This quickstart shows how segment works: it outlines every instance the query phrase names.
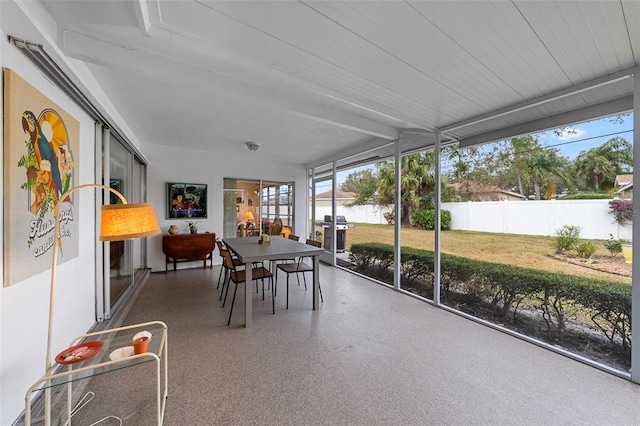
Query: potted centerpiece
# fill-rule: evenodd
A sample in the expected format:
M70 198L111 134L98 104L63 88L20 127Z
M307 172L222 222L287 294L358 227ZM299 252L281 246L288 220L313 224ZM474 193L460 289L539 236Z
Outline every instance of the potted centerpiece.
M202 221L186 221L189 227L191 235L192 234L197 234L198 231L197 224Z

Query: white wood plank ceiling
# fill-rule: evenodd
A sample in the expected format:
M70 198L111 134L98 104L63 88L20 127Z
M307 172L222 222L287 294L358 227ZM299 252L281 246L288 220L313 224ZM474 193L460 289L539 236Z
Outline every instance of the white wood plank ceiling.
M246 153L245 140L257 141L263 158L276 158L297 164L316 165L347 152L358 152L404 135L405 129L445 130L445 139L462 139L469 143L486 142L488 136L513 136L497 130L505 127L517 132L532 121L538 129L556 123L546 117L615 100L627 100L575 114L578 118L628 106L634 83L626 76L637 70L640 62L640 2L635 0L611 1L450 1L131 1L45 1L43 5L54 22L56 44L66 55L84 62L145 148L160 145L179 145L220 153ZM490 119L489 114L577 87L585 90ZM583 85L613 76L621 77L593 88ZM457 126L470 120L473 124Z

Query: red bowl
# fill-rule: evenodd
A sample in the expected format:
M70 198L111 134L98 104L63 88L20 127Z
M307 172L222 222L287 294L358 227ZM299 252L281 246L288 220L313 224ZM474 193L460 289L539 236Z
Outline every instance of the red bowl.
M104 341L87 341L64 350L55 357L55 361L60 364L70 364L82 361L90 358L100 352L104 346Z

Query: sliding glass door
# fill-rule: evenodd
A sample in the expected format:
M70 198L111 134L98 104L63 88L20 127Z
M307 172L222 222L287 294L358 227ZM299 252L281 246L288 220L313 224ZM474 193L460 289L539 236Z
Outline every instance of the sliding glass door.
M114 241L109 243L109 275L110 279L109 286L109 297L110 305L113 306L115 302L133 282L132 245L131 240L127 241ZM133 188L133 157L123 144L114 138L111 139L109 169L110 182L110 186L123 194L127 201L132 202ZM121 202L115 194L111 195L110 204L120 204Z
M124 300L126 295L145 275L147 264L146 239L107 242L103 246L105 252L103 257L104 269L103 277L104 281L103 293L97 303L97 315L98 321L111 318L112 314ZM137 203L146 201L146 164L122 141L112 135L103 140L103 148L104 164L108 165L108 169L103 171L103 179L105 183L122 194L129 203ZM114 194L105 192L103 197L109 197L108 203L113 204L121 203L120 199Z

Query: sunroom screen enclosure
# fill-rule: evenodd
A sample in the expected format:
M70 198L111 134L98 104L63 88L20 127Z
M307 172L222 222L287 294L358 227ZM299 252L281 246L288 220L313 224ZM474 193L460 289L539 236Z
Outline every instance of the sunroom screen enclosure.
M390 204L396 218L388 223L355 223L348 231L346 256L331 248L327 255L336 259L334 263L401 291L615 374L635 380L632 374L633 355L631 341L632 265L623 259L622 246L634 236L631 215L621 220L614 209L618 202L630 209L633 202L630 193L617 186L617 176L632 174L635 159L633 142L637 120L632 113L604 118L619 126L595 141L593 137L573 138L570 156L564 142L554 146L540 139L544 133L520 136L475 147L464 147L454 144L400 154L403 141L393 143L397 155L376 156L376 161L349 162L342 159L314 170L319 182L333 183L329 169L335 167L336 181L332 191L361 190L369 184L369 204ZM463 230L461 220L459 206L466 207L473 205L475 218L483 217L487 225L479 231ZM593 159L608 154L611 171L600 177L594 176ZM522 207L517 215L504 217L507 206ZM496 183L504 178L505 191L487 181L492 175ZM552 229L544 235L535 235L534 228ZM489 228L509 225L515 232ZM349 211L338 207L334 197L333 212ZM379 153L389 153L389 147L381 147ZM316 193L327 189L316 185ZM560 132L571 128L568 123Z

